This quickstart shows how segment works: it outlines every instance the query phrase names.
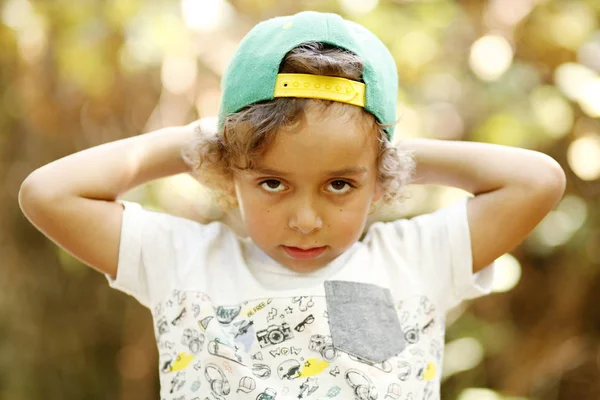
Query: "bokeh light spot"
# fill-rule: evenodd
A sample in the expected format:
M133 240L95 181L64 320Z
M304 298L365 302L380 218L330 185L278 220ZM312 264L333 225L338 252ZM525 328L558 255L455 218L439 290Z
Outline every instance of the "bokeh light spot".
M572 100L578 100L583 90L588 84L591 81L596 78L596 73L591 69L578 63L565 63L556 68L554 75L554 79L555 83L568 98Z
M579 103L583 111L589 116L593 118L600 118L600 77L596 77L592 79L582 88L581 95L579 98Z
M574 195L566 195L556 208L548 214L534 230L531 235L531 240L533 240L537 246L542 248L547 249L566 244L583 225L587 219L588 213L587 206L584 200Z
M489 389L479 388L467 388L459 394L458 400L501 400L504 398L494 391Z
M496 267L494 276L493 291L496 292L506 292L514 288L518 283L521 277L521 266L519 261L509 253L503 255L496 260Z
M567 152L567 158L569 166L580 179L588 181L600 178L600 135L593 133L589 133L573 141L569 146Z
M195 82L197 73L196 59L189 57L177 57L167 56L163 61L161 72L161 80L165 88L172 93L176 94L180 94L185 92L191 88Z
M181 9L185 25L190 29L194 31L199 31L210 32L215 31L224 26L233 18L234 11L230 4L224 0L181 0Z
M551 138L558 139L563 137L570 132L574 119L572 108L570 104L555 87L547 85L535 88L530 95L530 100L534 117L538 123Z
M563 3L551 20L551 22L548 26L548 32L555 43L569 49L576 50L587 38L596 27L597 23L594 17L594 13L590 9L585 3L577 1L571 1L573 2Z
M478 365L482 361L484 354L484 348L478 340L470 337L465 337L450 342L446 344L443 370L443 376L448 377L462 371L471 369Z
M469 60L469 64L474 73L481 79L487 81L492 81L496 80L506 72L512 63L513 55L512 47L504 37L496 35L486 35L474 42L472 46Z
M360 14L365 14L371 11L377 7L379 0L339 0L340 5L342 9L345 13L357 15Z
M394 53L398 55L398 62L413 68L419 67L429 62L434 59L438 52L438 44L434 38L427 32L420 30L414 30L403 36L394 48Z

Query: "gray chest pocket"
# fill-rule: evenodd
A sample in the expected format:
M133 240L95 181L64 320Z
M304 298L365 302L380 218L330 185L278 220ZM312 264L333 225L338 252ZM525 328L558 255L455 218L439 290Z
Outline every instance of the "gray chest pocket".
M371 284L343 281L326 281L324 284L326 297L328 318L331 335L334 346L340 350L349 354L373 363L380 363L395 355L401 353L406 346L403 332L401 328L389 289L384 288Z

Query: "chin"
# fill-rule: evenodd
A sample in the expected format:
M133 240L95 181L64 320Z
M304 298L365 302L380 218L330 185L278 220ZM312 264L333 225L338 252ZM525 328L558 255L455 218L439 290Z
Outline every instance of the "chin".
M291 270L296 272L305 273L312 272L324 267L337 257L332 258L330 254L325 257L308 260L298 260L290 258L286 256L280 257L276 260L281 264L287 268Z
M328 263L314 263L316 262L308 263L302 262L300 263L294 260L285 260L288 261L282 264L289 269L296 272L303 273L307 273L315 271L325 266Z

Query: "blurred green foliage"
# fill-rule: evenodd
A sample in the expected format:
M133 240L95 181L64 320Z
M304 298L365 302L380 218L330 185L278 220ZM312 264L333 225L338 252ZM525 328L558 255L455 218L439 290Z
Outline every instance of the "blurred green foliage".
M401 84L399 138L419 136L453 140L474 140L535 149L557 158L568 174L568 194L562 202L506 261L505 278L518 286L466 304L449 315L447 368L441 396L447 400L495 399L592 400L600 399L600 231L600 3L596 0L300 0L182 0L1 0L0 5L0 173L4 187L0 192L0 367L0 398L13 399L126 399L158 398L156 352L150 315L132 299L109 289L104 279L61 250L30 225L18 208L17 193L23 179L41 165L84 148L163 127L216 116L219 96L219 78L238 41L258 20L308 9L337 12L370 28L388 45L397 62ZM213 212L204 192L190 181L176 179L150 183L127 194L145 206L203 221ZM412 215L433 210L455 197L455 193L444 188L415 188L402 212ZM383 219L397 217L399 210L387 210L378 216Z

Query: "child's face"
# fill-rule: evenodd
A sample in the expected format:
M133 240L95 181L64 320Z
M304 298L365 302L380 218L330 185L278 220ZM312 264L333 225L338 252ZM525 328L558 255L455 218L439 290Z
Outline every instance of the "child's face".
M243 220L248 233L256 245L272 258L290 269L301 272L309 272L326 265L354 244L362 235L371 204L380 197L381 191L377 182L377 146L374 132L368 132L355 118L332 116L309 109L304 123L293 131L281 131L253 171L237 172L234 177L236 194ZM309 251L294 251L294 248L313 249Z

